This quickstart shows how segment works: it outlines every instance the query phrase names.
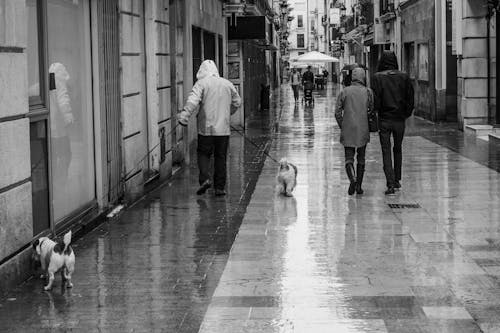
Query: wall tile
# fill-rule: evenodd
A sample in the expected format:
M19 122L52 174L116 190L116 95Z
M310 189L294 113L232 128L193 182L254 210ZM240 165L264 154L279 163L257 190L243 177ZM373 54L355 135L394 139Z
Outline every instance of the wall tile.
M29 130L29 121L26 117L15 121L11 121L0 123L0 159L1 163L0 172L0 189L10 185L27 178L31 176L30 155Z
M33 236L32 221L32 206L31 183L29 182L1 194L0 195L0 245L0 259L4 258L20 248L24 245L30 242Z
M23 53L0 53L0 107L0 117L4 117L28 113L27 79L27 64L26 55Z

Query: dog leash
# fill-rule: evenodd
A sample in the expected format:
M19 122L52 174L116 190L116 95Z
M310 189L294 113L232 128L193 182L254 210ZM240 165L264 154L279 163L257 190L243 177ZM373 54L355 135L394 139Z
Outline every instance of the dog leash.
M110 187L106 193L102 196L102 200L104 200L111 192L116 190L120 187L123 186L127 179L134 173L139 170L138 166L147 158L151 155L151 153L161 145L161 141L158 143L150 149L148 151L141 159L136 162L133 168L123 175L121 177L121 181L117 184L114 186ZM166 137L172 134L181 124L178 121L177 124L168 132L164 135Z
M241 136L246 140L256 147L260 149L261 147L252 140L241 131L231 125L231 129L238 133ZM279 162L267 152L267 147L263 150L263 153L273 161L278 164L279 164ZM267 143L266 142L266 147L267 145Z

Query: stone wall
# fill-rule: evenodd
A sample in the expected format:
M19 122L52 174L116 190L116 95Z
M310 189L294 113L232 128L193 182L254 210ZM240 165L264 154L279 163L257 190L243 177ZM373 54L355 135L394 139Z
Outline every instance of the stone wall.
M25 0L5 0L0 2L0 152L0 277L0 295L14 283L27 277L29 257L26 251L19 255L9 259L9 256L18 251L30 242L33 236L31 180L29 120L26 116L28 112L26 40L27 29Z
M486 17L487 11L486 0L464 0L463 5L462 30L461 40L463 53L462 58L458 60L458 92L459 96L458 105L458 119L461 126L469 124L486 124L488 120L487 82L488 78L487 67L487 26ZM495 80L492 78L490 91L494 94L495 88ZM491 68L491 75L494 76L495 68ZM496 32L492 29L492 38ZM492 47L494 50L494 43Z

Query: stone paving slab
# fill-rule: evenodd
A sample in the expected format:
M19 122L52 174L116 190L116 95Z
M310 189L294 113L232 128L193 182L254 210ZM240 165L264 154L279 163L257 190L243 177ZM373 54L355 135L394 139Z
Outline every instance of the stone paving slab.
M270 199L270 188L277 171L275 163L268 159L260 176L244 219L202 326L200 332L234 331L257 332L475 332L495 330L499 315L495 310L500 303L500 298L494 299L500 291L499 280L493 278L500 264L494 261L500 248L484 248L497 242L499 207L495 201L500 185L500 176L497 172L428 139L416 135L407 137L404 143L403 189L392 198L382 195L385 185L378 142L374 136L367 150L368 161L365 182L365 195L349 197L346 193L348 182L344 175L342 147L337 144L338 130L334 124L332 107L318 97L314 110L298 107L284 114L279 133L269 153L276 158L287 156L298 168L298 185L291 199L275 193ZM216 319L224 315L223 322Z
M372 134L367 153L367 169L363 196L348 197L342 146L338 143L339 131L333 117L334 96L331 89L318 95L314 110L287 103L290 91L286 89L272 105L282 110L279 130L270 146L271 136L266 126L274 115L251 119L248 132L257 147L235 134L231 138L228 194L227 198L216 198L209 194L200 197L195 195L197 171L193 166L114 220L106 223L76 242L77 264L74 290L61 289L59 281L51 293L42 292L42 281L33 278L0 300L0 332L211 332L398 332L461 332L500 332L500 213L498 202L500 191L500 158L490 146L469 141L450 128L431 125L412 119L404 145L403 189L393 197L383 196L385 184L377 135ZM284 198L274 193L277 165L262 154L267 147L272 158L287 157L299 167L298 185L293 198Z

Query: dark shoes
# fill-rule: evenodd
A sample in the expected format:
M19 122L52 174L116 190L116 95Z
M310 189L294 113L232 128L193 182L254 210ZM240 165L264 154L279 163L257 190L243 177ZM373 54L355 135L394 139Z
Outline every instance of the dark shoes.
M401 187L401 185L399 181L395 181L394 185L392 186L388 185L388 187L386 191L385 190L385 195L394 195L396 190L399 190Z
M222 189L215 189L214 194L215 192L215 196L222 196L226 195L226 192Z
M205 180L207 181L203 182L199 188L196 193L197 195L201 195L205 193L211 186L211 182L209 180Z
M385 192L384 191L385 195L395 195L395 191L394 187L389 187Z
M208 180L207 180L201 184L196 193L197 195L201 195L205 193L212 185L212 183ZM226 191L225 193L224 189L215 189L214 192L215 196L222 196L226 195Z
M348 176L350 183L349 187L348 192L349 195L353 195L355 193L356 185L356 177L354 167L352 163L347 163L345 167L346 168L346 172Z
M355 190L357 194L363 194L364 192L361 186L362 186L363 178L364 177L365 165L363 165L357 164L356 177L356 181Z

